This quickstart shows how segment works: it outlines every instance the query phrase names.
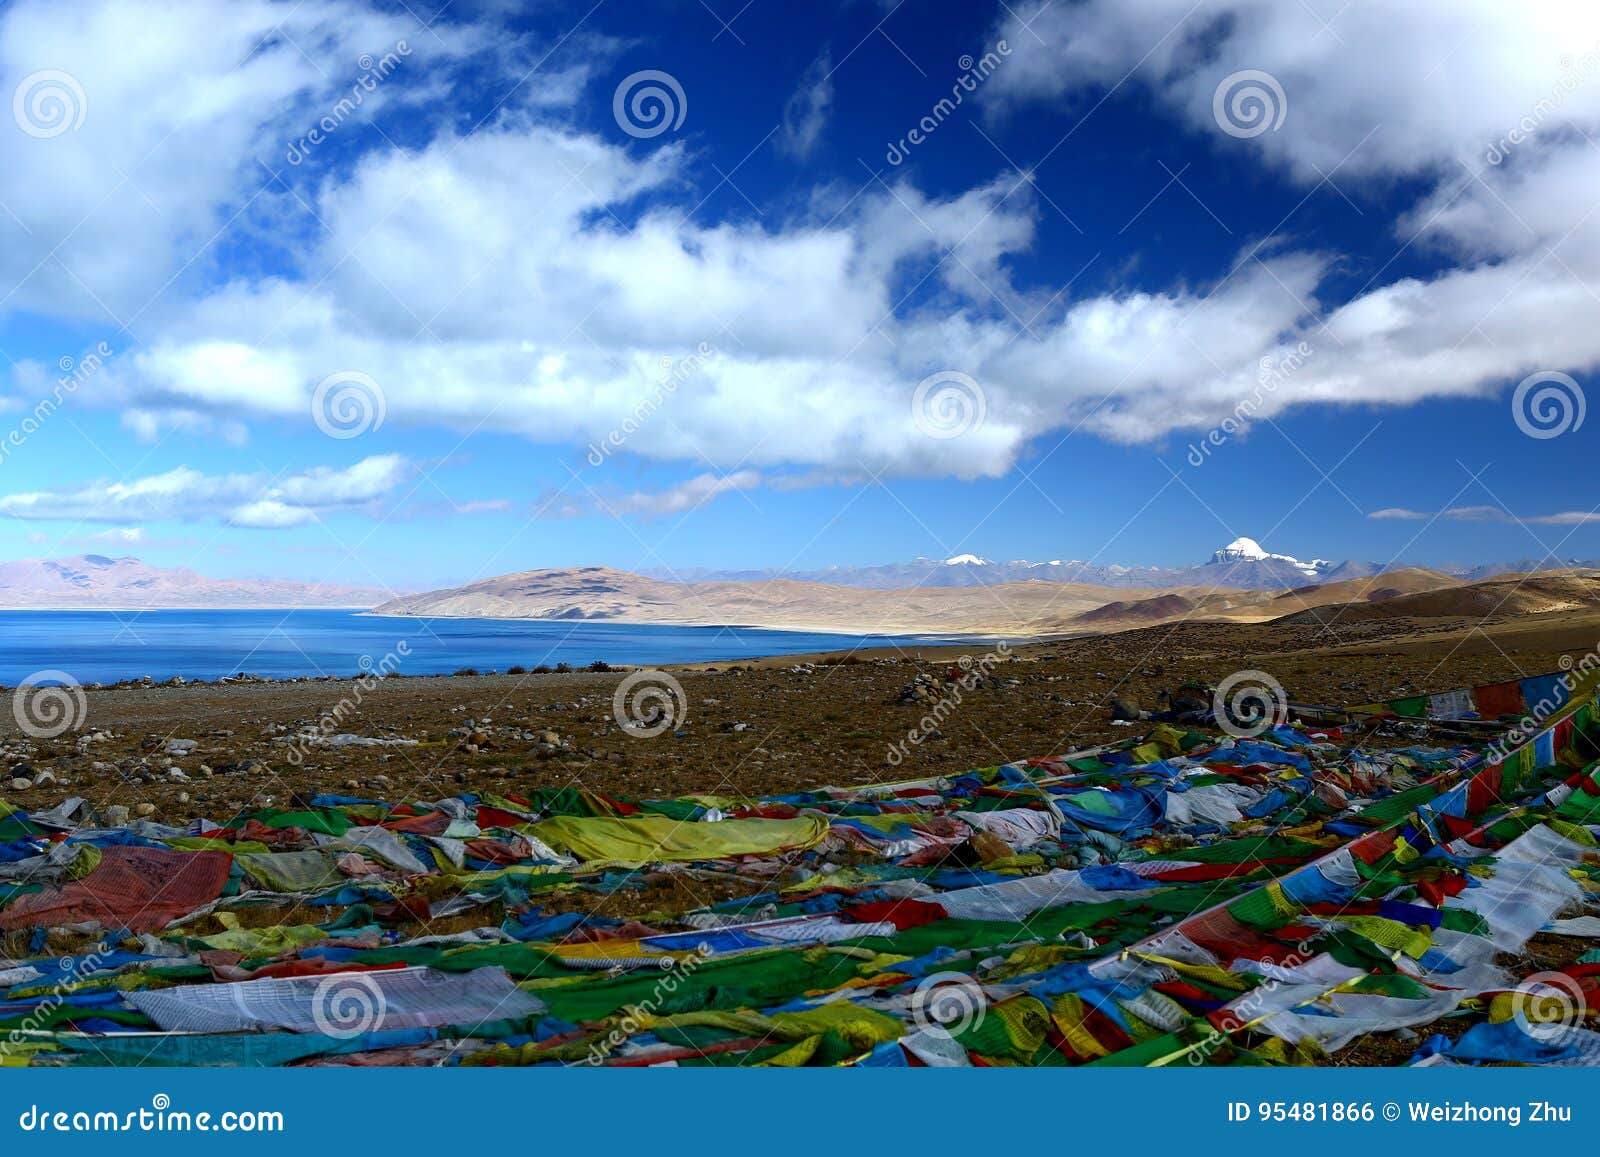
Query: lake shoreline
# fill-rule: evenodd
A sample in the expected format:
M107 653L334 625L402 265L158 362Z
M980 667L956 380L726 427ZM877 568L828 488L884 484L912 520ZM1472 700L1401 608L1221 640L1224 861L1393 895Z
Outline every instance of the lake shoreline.
M324 682L362 678L374 673L409 678L434 678L487 671L544 674L653 668L694 668L891 648L996 645L1000 640L977 637L811 631L779 628L563 620L435 618L369 615L342 608L305 608L284 610L201 608L148 610L129 615L107 611L18 609L0 610L0 634L8 643L0 655L0 685L67 683L110 689L159 685Z

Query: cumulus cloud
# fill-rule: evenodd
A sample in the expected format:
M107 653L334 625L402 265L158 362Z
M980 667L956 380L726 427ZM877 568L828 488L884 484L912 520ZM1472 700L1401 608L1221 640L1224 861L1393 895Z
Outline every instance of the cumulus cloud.
M1589 323L1600 288L1600 221L1592 212L1600 158L1589 139L1600 127L1600 7L1574 0L1521 8L1440 0L1319 7L1259 0L1086 1L1078 4L1028 4L1001 23L1015 51L982 94L998 109L1044 101L1088 100L1123 82L1144 86L1177 117L1246 164L1263 163L1315 193L1342 180L1358 191L1363 180L1420 180L1426 192L1392 227L1394 258L1410 250L1455 261L1433 277L1392 277L1387 262L1347 301L1305 297L1311 312L1294 327L1315 355L1272 389L1256 412L1267 417L1296 405L1349 401L1402 405L1425 397L1480 396L1535 370L1583 371L1600 364L1600 333ZM1282 90L1282 125L1242 139L1221 130L1213 102L1229 77L1248 71L1268 74ZM1194 425L1192 408L1179 406L1168 423L1114 398L1111 411L1132 420L1124 436L1154 436L1164 427ZM1198 375L1212 413L1239 365L1207 356ZM1155 384L1147 398L1172 392L1171 380ZM1264 366L1281 359L1264 341Z
M497 72L497 38L487 26L441 22L430 36L407 14L343 0L186 0L184 4L154 5L136 0L23 1L0 14L0 89L8 96L41 71L64 71L71 80L55 85L78 128L42 137L8 130L0 186L0 277L9 292L5 307L35 309L114 326L125 322L139 336L162 312L161 296L174 279L200 281L226 246L225 234L247 225L283 196L271 173L288 169L287 146L329 116L364 73L360 62L407 45L404 74L379 88L342 130L353 137L376 108L428 99L427 77L472 60L476 67Z
M1561 59L1580 60L1600 43L1600 10L1591 4L1369 3L1334 11L1267 0L1090 0L1020 7L995 30L1014 50L982 91L999 106L1098 100L1129 73L1170 116L1239 158L1318 192L1325 176L1420 192L1393 228L1394 248L1436 258L1438 273L1400 277L1381 267L1354 295L1332 276L1344 255L1294 248L1279 238L1246 246L1209 279L1060 297L1016 275L1035 253L1038 204L1018 173L979 174L971 188L933 195L905 175L874 182L841 207L721 223L682 211L704 171L682 141L642 148L583 129L573 101L587 73L503 109L471 134L418 108L416 143L322 153L294 178L308 212L269 190L257 158L276 157L285 132L336 93L354 55L408 35L415 23L347 0L183 6L150 32L133 1L23 2L0 16L0 83L56 60L81 61L89 114L80 133L23 142L0 176L0 197L27 228L0 214L0 271L23 285L8 304L76 316L126 310L140 343L96 375L92 401L134 411L131 428L145 436L183 422L308 421L315 383L340 370L369 374L383 390L388 427L497 428L572 448L600 441L661 389L661 366L709 342L718 347L626 441L623 453L737 472L976 477L1004 474L1035 439L1070 428L1129 443L1214 425L1253 395L1257 418L1304 406L1485 395L1536 369L1579 373L1600 363L1600 329L1591 324L1600 278L1599 154L1582 137L1600 131L1600 81L1560 94ZM495 38L474 24L439 22L444 47L417 36L418 59L382 90L403 101L459 83L468 63L501 64ZM1217 129L1211 103L1220 80L1243 68L1272 72L1289 101L1282 128L1242 141ZM984 417L958 439L931 438L912 405L920 381L951 370L971 377ZM283 245L283 262L189 284L216 252L207 239L234 227ZM284 524L315 508L290 496L247 495L226 509L253 524ZM829 108L823 79L790 103L793 143L815 142ZM1497 167L1483 159L1522 119L1539 122ZM155 98L147 90L152 71L173 77ZM1293 373L1262 376L1293 357Z
M984 87L984 98L1012 103L1093 99L1118 82L1144 86L1178 117L1251 163L1260 160L1287 167L1302 183L1315 184L1336 167L1350 177L1459 175L1462 159L1484 164L1487 153L1526 117L1540 120L1535 136L1549 137L1591 124L1600 113L1600 85L1562 83L1582 70L1581 58L1600 49L1600 9L1585 0L1549 0L1527 5L1507 5L1488 0L1398 0L1352 4L1285 4L1275 0L1080 0L1076 3L1029 0L1001 22L1014 52ZM1287 106L1281 128L1243 139L1221 134L1214 116L1217 89L1227 77L1246 71L1266 72L1280 85Z
M415 474L415 466L399 455L371 456L347 468L320 467L276 478L264 473L209 475L181 466L160 474L127 481L98 481L71 488L0 495L0 516L29 520L53 520L121 524L164 520L193 521L210 518L241 527L276 529L304 524L329 511L366 507L379 501Z

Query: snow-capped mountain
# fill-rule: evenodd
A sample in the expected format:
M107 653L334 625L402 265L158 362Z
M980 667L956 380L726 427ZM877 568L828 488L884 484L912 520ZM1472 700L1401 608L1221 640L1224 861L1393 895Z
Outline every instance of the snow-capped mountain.
M1301 571L1308 577L1320 577L1339 565L1331 560L1315 559L1304 562L1291 556L1266 552L1253 538L1241 537L1213 553L1211 561L1213 565L1229 566L1243 562L1272 562L1286 564Z
M964 587L1033 581L1076 583L1118 588L1157 588L1190 587L1274 590L1366 577L1416 564L1401 562L1388 564L1315 558L1308 560L1266 550L1257 540L1242 537L1213 552L1206 563L1184 567L1132 567L1111 563L1058 559L1042 562L1019 560L1001 562L968 552L941 559L919 558L907 562L861 567L839 566L810 571L746 570L652 570L650 576L671 581L767 581L783 579L876 589L923 587ZM1600 564L1567 559L1542 564L1529 560L1517 563L1444 566L1431 568L1470 581L1509 571L1543 570Z
M878 589L921 587L963 587L1032 581L1075 583L1121 588L1158 588L1188 586L1276 589L1304 585L1330 576L1342 578L1375 573L1380 568L1359 564L1341 564L1318 558L1305 563L1291 556L1268 552L1253 539L1241 538L1214 552L1207 563L1188 567L1138 567L1069 559L996 561L971 552L940 559L920 557L908 562L860 567L839 566L810 571L742 570L702 569L648 572L654 577L680 581L765 581L785 579Z

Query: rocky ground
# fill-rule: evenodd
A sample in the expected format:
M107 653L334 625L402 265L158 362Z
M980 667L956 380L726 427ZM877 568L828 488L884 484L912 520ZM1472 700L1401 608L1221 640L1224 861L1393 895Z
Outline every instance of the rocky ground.
M1186 679L1216 684L1238 670L1260 670L1280 681L1292 702L1350 704L1546 672L1590 647L1588 628L1538 634L1532 647L1468 623L1370 622L1333 634L1318 626L1189 624L996 650L988 645L892 649L672 669L682 700L656 675L629 685L622 708L649 723L653 703L672 711L677 724L649 737L621 727L613 702L624 672L587 672L141 686L88 690L59 704L79 726L51 739L25 735L14 716L29 717L11 694L13 711L0 712L0 800L36 811L78 794L115 822L128 813L178 824L199 815L221 821L244 807L278 805L322 791L390 799L431 799L473 790L507 792L572 786L620 796L668 797L691 793L754 794L927 776L1066 751L1132 734L1111 721L1108 704L1119 696L1150 710Z

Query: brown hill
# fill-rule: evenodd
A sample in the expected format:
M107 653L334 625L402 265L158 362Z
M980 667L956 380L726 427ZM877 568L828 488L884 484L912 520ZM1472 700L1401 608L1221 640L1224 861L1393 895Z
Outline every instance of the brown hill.
M725 625L855 633L968 634L1017 637L1081 633L1101 629L1080 616L1118 598L1137 603L1151 597L1172 601L1164 605L1179 615L1192 598L1212 592L1135 590L1043 581L960 588L868 589L789 580L674 583L601 567L524 571L441 591L395 599L374 609L376 615L594 620L682 625Z
M1526 616L1600 608L1600 571L1574 570L1501 576L1491 580L1340 603L1326 603L1281 616L1273 621L1288 623L1352 623L1386 618L1503 620Z
M1083 623L1155 622L1192 615L1202 602L1173 592L1148 598L1137 600L1117 600L1078 615L1076 620Z
M971 635L1017 638L1105 633L1186 621L1250 624L1353 625L1387 619L1499 619L1600 606L1600 571L1545 572L1468 584L1442 573L1416 568L1277 591L1199 588L1139 590L1039 581L972 587L859 588L796 580L672 582L602 567L523 571L449 589L395 599L374 609L376 615L594 620L672 625L735 626L848 633Z
M1409 568L1378 575L1305 586L1282 591L1187 589L1185 593L1167 592L1145 599L1120 599L1077 616L1076 623L1098 629L1121 629L1180 619L1248 623L1271 621L1313 608L1362 601L1381 601L1419 592L1462 585L1461 581L1441 573L1419 568Z

